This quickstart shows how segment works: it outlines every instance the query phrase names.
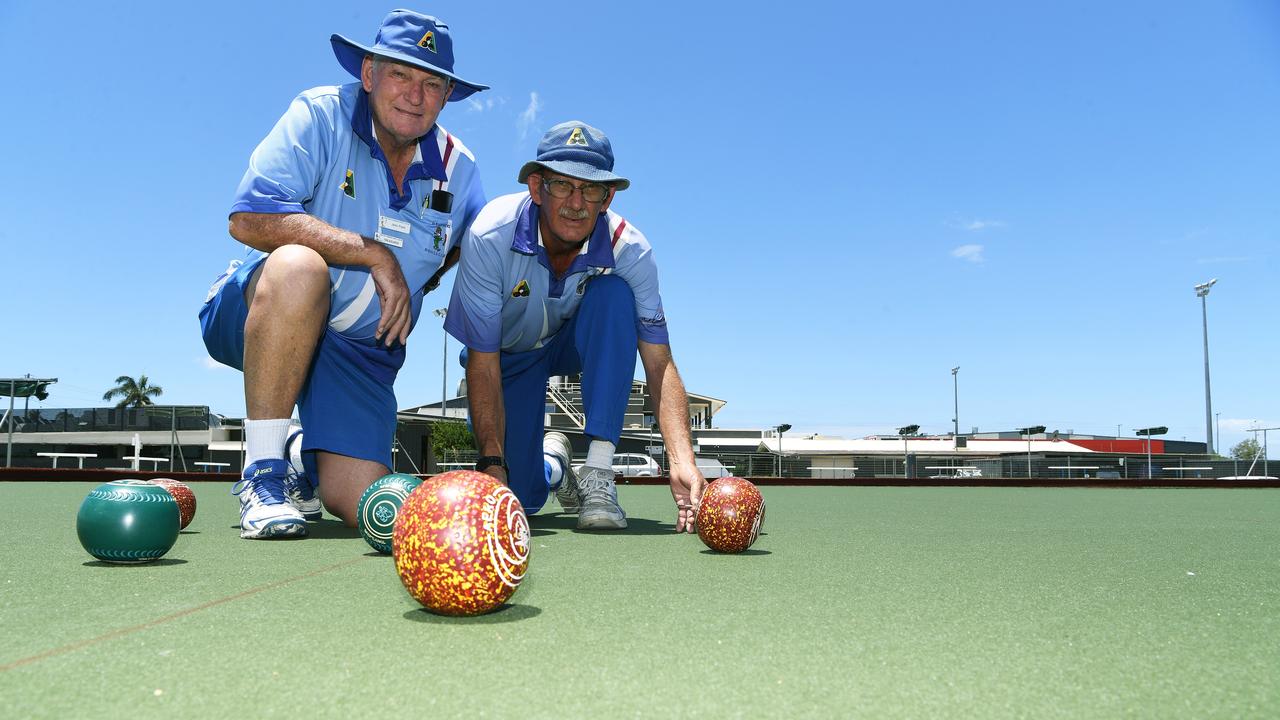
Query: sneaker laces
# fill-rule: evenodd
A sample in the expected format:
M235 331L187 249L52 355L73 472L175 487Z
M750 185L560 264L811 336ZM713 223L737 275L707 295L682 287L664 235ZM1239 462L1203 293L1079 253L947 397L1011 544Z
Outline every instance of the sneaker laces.
M305 472L301 472L294 470L291 465L286 477L286 484L285 489L288 494L296 495L303 500L311 500L314 496L314 486L310 481L309 477Z
M268 483L250 479L248 480L243 480L233 486L232 494L239 496L247 489L252 489L251 502L254 497L261 504L278 504L286 502L284 495L268 486Z
M579 492L584 501L590 497L594 499L601 494L605 495L609 501L614 502L610 490L613 485L612 471L595 468L589 468L579 477L578 484Z
M281 482L267 482L272 479L270 474L265 475L252 475L247 478L242 477L232 488L232 495L240 496L247 490L251 490L252 494L248 499L249 503L256 499L261 504L272 505L286 502L283 485Z

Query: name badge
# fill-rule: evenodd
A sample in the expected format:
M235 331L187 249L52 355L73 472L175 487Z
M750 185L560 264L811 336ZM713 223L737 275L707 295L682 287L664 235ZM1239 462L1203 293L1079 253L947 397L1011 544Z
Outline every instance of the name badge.
M400 238L379 232L377 232L374 237L375 241L380 243L398 248L402 248L404 245L404 240Z
M411 234L411 227L408 222L382 216L379 216L379 227L400 233L407 234Z

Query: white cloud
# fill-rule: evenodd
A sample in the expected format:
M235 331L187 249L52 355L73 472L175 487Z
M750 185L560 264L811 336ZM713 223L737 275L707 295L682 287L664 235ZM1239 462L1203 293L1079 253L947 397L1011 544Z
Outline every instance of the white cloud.
M505 99L501 97L480 97L473 95L466 99L467 107L467 112L482 112L490 110L499 105L505 104Z
M988 229L1005 227L1006 223L998 220L987 220L975 219L961 224L962 228L969 231L976 232Z
M538 93L535 91L530 93L530 102L523 112L519 116L517 122L517 127L521 141L525 140L528 136L530 129L536 124L538 113L542 106Z
M950 253L952 257L974 263L981 263L985 261L984 252L984 246L980 244L966 244L955 248Z
M202 361L202 365L207 369L212 370L216 370L227 369L227 367L210 356L206 354L206 355Z
M1253 428L1276 427L1277 423L1259 419L1249 419L1221 418L1216 420L1218 427L1220 427L1223 433L1231 432L1240 433L1245 433L1250 432Z

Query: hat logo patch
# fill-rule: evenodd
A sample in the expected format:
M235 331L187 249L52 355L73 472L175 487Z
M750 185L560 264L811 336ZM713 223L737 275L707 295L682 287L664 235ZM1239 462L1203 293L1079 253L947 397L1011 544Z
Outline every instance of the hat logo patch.
M355 192L354 174L352 170L348 169L345 175L345 181L341 184L341 188L346 196L353 199L356 197Z
M530 296L530 288L527 280L522 279L511 292L511 297L526 297Z
M427 31L418 42L417 45L434 53L436 53L437 49L433 31Z
M567 141L566 140L566 145L587 147L588 143L582 128L578 127L579 128L574 128Z

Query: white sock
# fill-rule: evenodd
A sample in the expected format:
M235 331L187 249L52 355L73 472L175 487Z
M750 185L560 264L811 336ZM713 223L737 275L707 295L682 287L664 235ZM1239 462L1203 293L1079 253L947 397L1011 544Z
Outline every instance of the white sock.
M590 443L586 460L585 465L595 468L606 469L612 469L612 459L615 451L615 447L614 443L599 439L593 438Z
M291 422L289 418L283 419L257 420L244 420L244 429L246 444L246 467L260 460L271 459L284 459L285 442L289 431Z
M546 470L546 475L548 486L553 489L557 489L560 485L564 476L564 470L558 457L548 454L544 454L544 463Z

